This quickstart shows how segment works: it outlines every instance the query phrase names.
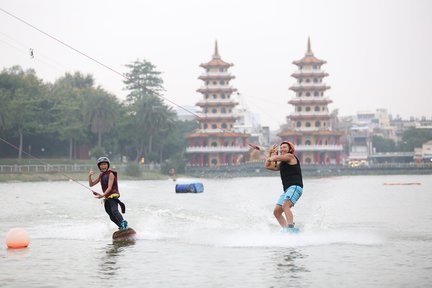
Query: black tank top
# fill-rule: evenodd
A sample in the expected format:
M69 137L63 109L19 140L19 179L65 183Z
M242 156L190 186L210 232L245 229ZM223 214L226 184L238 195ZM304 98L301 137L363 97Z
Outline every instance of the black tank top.
M297 185L303 188L302 174L301 171L300 162L296 156L294 154L294 156L297 160L297 164L293 165L288 164L288 162L281 162L280 167L280 174L283 186L284 192L289 186L296 185Z

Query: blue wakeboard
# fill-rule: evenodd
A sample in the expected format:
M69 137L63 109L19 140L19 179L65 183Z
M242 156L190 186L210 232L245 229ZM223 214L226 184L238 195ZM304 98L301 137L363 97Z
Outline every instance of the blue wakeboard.
M283 228L281 231L281 233L288 234L296 234L300 233L300 229L298 228L294 227L292 228Z

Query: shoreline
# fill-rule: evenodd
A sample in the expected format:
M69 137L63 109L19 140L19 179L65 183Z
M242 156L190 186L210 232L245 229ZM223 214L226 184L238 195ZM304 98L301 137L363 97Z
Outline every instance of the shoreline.
M71 181L88 182L88 173L81 173L77 172L73 173L67 173L49 172L44 173L0 173L0 183L10 183L33 182L40 182L63 181ZM165 180L170 178L166 175L162 174L158 172L146 172L138 177L134 177L126 175L121 174L120 177L121 180Z
M346 176L379 175L432 175L432 168L425 169L411 168L388 169L365 167L361 169L357 168L325 167L314 168L306 166L302 168L302 173L304 177L323 177ZM176 178L186 177L215 179L247 177L269 177L279 175L273 171L268 171L262 168L248 169L229 168L227 167L217 169L206 167L202 167L199 169L190 169ZM53 171L41 173L30 172L12 173L0 173L0 183L42 182L61 181L73 181L86 182L88 178L88 173L78 172L62 173ZM119 179L124 180L140 181L149 180L167 180L172 178L157 171L144 171L141 176L135 177L124 174L120 174Z

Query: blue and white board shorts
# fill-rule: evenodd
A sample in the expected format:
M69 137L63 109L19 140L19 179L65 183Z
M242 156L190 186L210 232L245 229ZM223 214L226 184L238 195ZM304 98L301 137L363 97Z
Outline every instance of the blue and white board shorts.
M301 186L295 185L291 185L293 186L289 186L286 190L279 198L276 204L282 206L283 202L287 200L291 201L294 206L298 200L301 196L303 191L303 189Z

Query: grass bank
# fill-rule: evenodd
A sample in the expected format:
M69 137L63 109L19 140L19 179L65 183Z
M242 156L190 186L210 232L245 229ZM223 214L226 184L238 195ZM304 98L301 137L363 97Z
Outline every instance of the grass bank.
M71 177L74 180L86 182L88 178L88 173L70 173L66 174L56 173L4 173L0 175L0 182L29 182L52 181L69 181ZM137 177L128 176L123 174L119 174L119 181L126 180L161 180L168 179L168 176L160 173L151 171L152 172L144 172L141 176Z

